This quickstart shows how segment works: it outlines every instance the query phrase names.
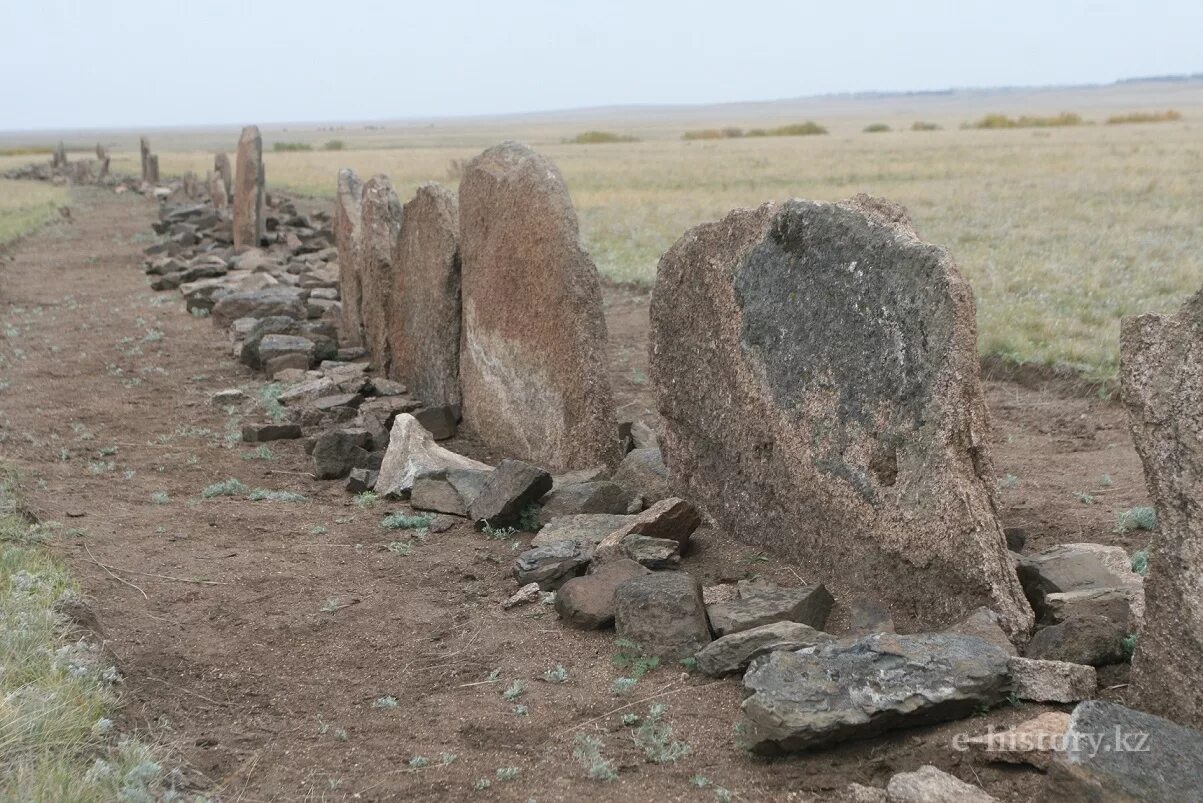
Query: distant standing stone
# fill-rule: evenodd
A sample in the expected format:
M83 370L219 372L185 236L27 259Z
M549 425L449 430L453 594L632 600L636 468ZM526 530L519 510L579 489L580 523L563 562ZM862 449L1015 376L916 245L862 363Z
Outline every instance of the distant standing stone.
M258 247L264 232L263 208L265 179L262 158L262 139L257 126L247 126L242 130L236 154L236 171L233 192L233 242L235 249Z
M769 546L805 565L841 595L879 594L905 629L935 629L985 604L997 612L1009 635L1027 633L1033 616L1014 574L992 497L993 479L986 438L988 417L980 382L972 291L945 250L920 241L900 207L860 195L839 204L795 200L737 212L687 231L661 259L651 306L651 375L664 425L661 442L673 492L702 505L721 527L742 540Z
M220 179L224 187L224 192L227 198L232 194L232 188L233 174L230 161L228 155L224 152L217 152L214 158L214 172Z
M361 306L361 278L355 251L362 223L363 184L353 170L343 169L338 172L337 190L333 222L333 229L339 257L339 274L341 301L339 328L340 343L346 346L363 346L364 339Z
M1199 682L1203 659L1203 491L1203 294L1200 290L1173 316L1146 315L1123 320L1121 336L1121 384L1135 445L1143 463L1147 487L1156 505L1157 527L1150 553L1145 591L1146 609L1132 664L1130 698L1137 706L1203 731L1203 683Z
M606 328L602 312L600 284L594 263L580 246L577 218L562 177L553 164L521 144L507 142L487 150L467 165L459 187L463 301L463 322L460 370L464 420L491 446L556 471L617 464L621 455L606 355Z
M459 370L461 319L461 284L458 201L454 193L436 183L422 185L413 199L404 204L400 231L393 257L395 281L389 330L393 376L406 384L417 399L430 406L460 408Z

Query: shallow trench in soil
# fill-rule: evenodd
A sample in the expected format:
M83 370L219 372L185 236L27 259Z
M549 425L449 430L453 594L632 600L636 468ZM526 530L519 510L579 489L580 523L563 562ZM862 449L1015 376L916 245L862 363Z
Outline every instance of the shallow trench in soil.
M263 382L232 358L227 334L185 313L177 294L151 292L139 267L156 206L143 198L81 187L73 191L73 215L10 248L0 266L0 314L5 324L0 399L0 458L22 470L25 494L41 520L61 523L55 543L81 580L94 621L86 624L124 674L124 729L148 732L174 749L192 784L203 793L231 800L360 799L712 800L714 793L689 783L699 775L743 800L836 799L850 781L880 786L894 773L932 763L1004 800L1030 800L1042 781L1036 770L973 763L951 747L953 736L1026 719L1052 707L1023 704L973 718L769 762L753 759L733 745L740 695L738 679L715 681L667 665L647 674L627 696L612 695L614 635L562 629L550 607L537 605L503 611L498 604L515 590L509 566L530 535L494 542L466 525L429 538L405 557L391 552L380 519L403 503L357 508L339 481L315 482L300 441L271 443L271 460L249 459L251 447L225 442L232 418L208 400L213 391ZM1030 552L1063 542L1090 541L1141 549L1148 533L1113 534L1118 512L1147 501L1141 470L1119 405L1042 388L987 382L996 473L1010 477L998 493L1004 525L1025 528ZM610 287L605 296L614 387L623 411L654 420L646 363L648 296L640 291ZM788 586L817 579L712 530L699 530L683 567L707 584L761 575ZM653 700L667 706L665 720L693 751L672 765L646 764L620 714L645 712ZM589 780L571 752L577 733L595 734L621 776L610 784ZM304 493L304 503L249 502L243 496L201 500L201 488L233 476L251 487ZM1105 697L1122 701L1124 667L1099 674ZM499 694L515 680L523 681L522 714ZM558 665L568 670L566 683L544 682L540 675ZM518 768L512 780L499 780L498 768ZM396 698L396 708L373 705L383 697Z

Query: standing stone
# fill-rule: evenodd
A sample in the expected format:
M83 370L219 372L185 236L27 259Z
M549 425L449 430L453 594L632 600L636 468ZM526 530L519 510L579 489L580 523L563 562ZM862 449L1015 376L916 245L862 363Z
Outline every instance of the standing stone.
M693 228L661 258L651 306L651 374L664 424L661 442L674 493L696 501L728 532L797 560L841 595L878 594L907 629L934 629L985 605L995 610L1008 634L1026 633L1033 618L1011 564L993 502L991 468L985 441L988 417L980 386L973 294L946 251L919 241L900 207L860 195L838 204L797 200L731 212L724 220Z
M109 159L109 156L106 150L101 143L97 143L95 147L96 156L99 161L103 163Z
M415 397L431 407L446 406L458 409L460 404L459 361L461 318L461 282L459 248L459 216L456 196L444 187L432 183L420 186L415 197L404 206L400 231L393 260L395 272L389 333L393 376L404 383Z
M264 232L263 208L264 196L264 171L262 159L262 139L257 126L247 126L242 131L237 148L235 181L233 191L233 236L235 249L258 247Z
M507 142L488 150L468 163L459 187L463 296L463 322L460 373L464 420L492 447L557 471L617 463L621 457L606 357L606 328L602 313L600 285L595 265L579 244L577 218L562 177L553 164L521 144Z
M151 184L156 184L160 182L159 159L158 154L149 154L147 157L147 164L146 181Z
M52 162L55 167L59 167L66 166L68 163L64 142L60 140L54 152Z
M1203 494L1203 294L1200 290L1173 316L1145 315L1123 320L1121 336L1121 384L1135 445L1143 463L1147 486L1156 506L1157 522L1145 585L1145 614L1132 665L1130 699L1136 706L1197 729L1203 729L1203 685L1198 681L1203 662L1203 510L1199 509Z
M219 173L210 173L207 179L207 184L211 202L216 209L223 209L227 208L229 201L224 182Z
M338 174L336 199L333 222L333 228L338 255L341 306L339 328L340 343L347 347L362 346L364 342L363 324L361 312L361 278L355 251L362 223L363 184L353 170L344 168Z
M360 311L363 325L364 341L374 366L379 373L386 376L391 374L392 359L390 347L390 334L392 303L396 271L393 262L393 256L402 222L402 207L387 177L378 175L368 180L363 186L360 234L355 243L355 255L360 281Z
M232 181L233 177L230 160L227 154L223 152L217 152L214 158L214 171L219 176L221 181L224 186L224 191L227 198L232 194Z
M141 137L139 145L140 149L141 179L144 183L149 181L149 165L150 149L149 140L145 137Z

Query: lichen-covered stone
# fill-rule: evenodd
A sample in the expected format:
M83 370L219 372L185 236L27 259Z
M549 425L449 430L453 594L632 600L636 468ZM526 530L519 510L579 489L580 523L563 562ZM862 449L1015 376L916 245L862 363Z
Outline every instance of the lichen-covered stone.
M744 677L742 742L751 751L769 755L809 749L847 740L871 737L896 728L928 724L967 716L981 707L998 704L1007 690L1007 654L976 637L953 634L892 635L877 634L854 641L843 641L798 652L774 652L753 661Z
M690 657L711 641L701 587L695 578L681 571L665 571L634 578L620 584L615 593L615 622L618 635L637 644L645 654L657 656L667 660L678 660Z
M1173 316L1146 315L1123 320L1121 339L1121 383L1135 445L1143 464L1147 486L1156 506L1157 528L1152 544L1145 590L1146 610L1131 668L1131 699L1136 706L1198 729L1203 729L1203 685L1198 679L1203 662L1203 510L1199 507L1203 496L1203 294L1200 290Z
M600 285L595 265L580 246L576 215L560 172L550 162L519 143L507 142L487 150L467 165L459 189L462 271L463 321L460 372L464 421L494 448L556 471L619 463L619 441L606 357L606 329L602 311Z
M946 251L920 241L899 206L860 196L839 204L792 201L732 212L724 220L695 227L678 240L660 261L652 302L651 375L664 425L661 442L673 492L699 503L732 536L769 547L807 566L839 594L882 594L894 615L908 629L943 626L984 604L996 611L1009 634L1025 633L1033 618L1014 574L992 498L993 479L986 444L988 419L980 385L973 294Z

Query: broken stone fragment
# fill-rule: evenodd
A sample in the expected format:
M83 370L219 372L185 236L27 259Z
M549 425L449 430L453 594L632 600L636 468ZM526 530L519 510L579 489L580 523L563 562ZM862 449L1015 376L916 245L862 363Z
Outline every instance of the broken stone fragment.
M1057 753L1063 751L1065 736L1069 726L1070 714L1062 712L1046 712L1009 730L999 731L991 729L988 733L964 739L963 745L969 753L987 762L1027 764L1038 769L1047 769ZM954 737L954 749L957 745L958 737Z
M1035 554L1017 557L1016 570L1024 591L1038 618L1046 617L1048 608L1047 596L1051 594L1084 591L1098 591L1106 589L1120 589L1128 598L1132 613L1138 618L1142 616L1144 607L1143 578L1131 570L1131 559L1125 550L1120 547L1089 543L1071 543L1056 546Z
M361 428L341 427L325 431L316 439L312 453L314 464L314 475L317 480L337 479L347 476L353 468L368 468L372 457L365 447L369 444L369 436L366 430Z
M478 496L470 505L469 514L473 521L497 528L518 524L526 508L534 503L551 489L552 483L551 475L542 469L519 460L502 460L485 481Z
M467 518L471 505L479 494L491 472L481 469L442 469L421 475L416 478L411 490L410 503L415 509L439 512Z
M630 497L642 499L644 504L649 506L671 495L668 485L667 472L660 448L650 447L631 451L625 456L612 476L612 480L623 488Z
M542 592L537 582L532 582L521 587L512 595L501 603L501 607L506 610L522 604L526 604L536 602L540 599Z
M681 562L680 545L676 540L635 535L630 535L622 541L620 546L621 554L651 570L657 571L678 568ZM605 560L616 559L612 555Z
M931 765L925 765L912 772L898 773L891 778L886 787L888 803L997 803L997 799L984 791L979 787L965 782Z
M648 574L649 570L631 560L614 560L594 567L590 573L570 579L557 590L555 607L565 624L580 629L600 629L613 623L615 616L615 593L618 586L630 579Z
M457 429L457 420L455 412L451 407L444 406L426 407L416 410L413 414L420 424L430 432L436 441L445 440L454 437Z
M1097 692L1097 679L1095 667L1059 661L1041 660L1011 656L1008 665L1013 692L1018 699L1037 702L1074 703L1094 697Z
M512 572L515 579L522 585L537 583L542 590L549 591L557 589L571 578L583 572L589 563L589 557L581 551L578 545L570 541L560 541L547 546L537 547L521 553L517 558Z
M1154 715L1098 700L1079 703L1072 713L1066 734L1064 754L1058 755L1049 767L1047 800L1134 801L1198 801L1203 787L1203 733Z
M742 742L754 753L772 755L821 747L843 741L871 737L896 728L944 721L968 716L981 707L999 704L1006 694L1008 654L976 637L956 634L937 633L913 635L876 634L853 641L843 641L795 652L774 652L753 660L743 680L747 696L742 705Z
M681 571L667 571L634 578L620 584L615 593L615 622L618 635L635 643L647 654L667 660L679 660L693 656L711 640L700 584L691 576Z
M553 484L553 489L542 499L539 514L539 522L544 525L561 516L587 514L626 514L631 500L621 486L606 480L596 480L567 484Z
M805 624L818 630L824 627L834 601L824 585L795 588L783 588L770 583L750 583L742 580L738 585L740 595L739 599L708 606L708 613L711 625L717 637L780 621L791 621Z
M754 658L774 651L785 650L797 650L835 641L834 637L803 624L785 621L779 621L717 638L696 654L698 669L705 674L716 677L740 671Z
M428 431L419 424L415 418L407 413L400 413L395 418L390 434L389 444L384 456L377 485L377 494L391 498L407 498L416 478L442 469L460 468L490 471L489 466L450 451L436 444Z
M1125 626L1099 616L1080 616L1038 630L1024 650L1024 657L1097 666L1119 663L1125 659L1124 640L1127 635Z
M543 527L531 542L531 546L540 546L561 540L570 540L576 542L592 554L597 546L606 536L628 524L635 517L626 515L600 514L580 514L557 517Z
M353 468L349 473L346 485L346 490L350 493L357 494L373 490L377 481L379 471L363 468Z
M282 424L272 423L261 423L257 424L243 424L241 432L243 441L249 443L262 443L279 440L298 439L302 437L302 431L299 425L291 423Z
M979 607L963 620L946 629L947 632L976 636L999 647L1011 655L1018 655L1017 650L1002 628L997 615L987 607Z
M658 502L638 515L622 528L610 534L597 545L596 556L599 560L623 556L622 544L630 535L640 535L651 538L675 540L680 546L681 552L685 549L691 535L701 523L701 516L692 505L683 499L669 497Z

